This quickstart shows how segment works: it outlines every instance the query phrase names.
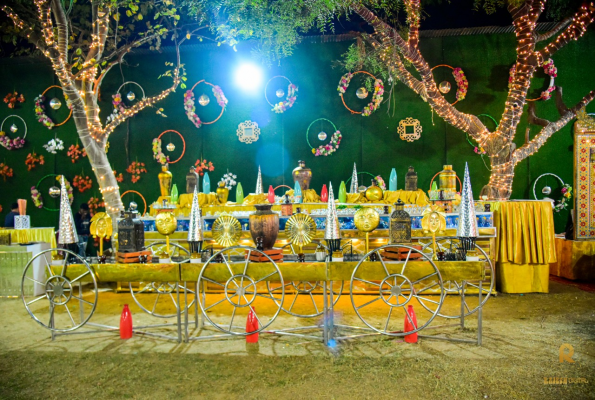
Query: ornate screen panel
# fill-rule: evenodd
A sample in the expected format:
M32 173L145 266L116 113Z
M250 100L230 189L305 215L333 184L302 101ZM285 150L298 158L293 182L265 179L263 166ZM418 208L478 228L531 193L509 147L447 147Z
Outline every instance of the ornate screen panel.
M574 170L575 210L575 240L595 240L595 119L587 114L584 108L577 115L577 121L574 127L575 132L574 149Z

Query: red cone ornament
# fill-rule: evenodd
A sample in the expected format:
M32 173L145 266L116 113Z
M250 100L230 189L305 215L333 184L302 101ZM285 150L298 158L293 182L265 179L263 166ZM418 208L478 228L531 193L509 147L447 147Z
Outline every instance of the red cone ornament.
M269 202L269 203L273 204L275 200L275 196L273 187L274 186L270 185L268 190L268 194L267 198Z
M323 184L320 197L322 202L327 202L328 200L328 192L326 184Z
M405 317L404 328L404 332L414 331L417 327L417 321L415 313L412 305L408 305L407 312L410 318L407 318L407 314ZM406 335L404 338L405 342L410 343L417 343L418 339L418 335L417 332L412 334ZM410 321L410 319L413 323L413 326Z
M121 315L120 324L120 335L121 339L128 339L132 337L133 330L133 326L131 313L127 304L125 304Z
M259 329L258 321L255 315L255 308L251 307L247 318L246 327L246 332L253 332ZM259 338L259 332L251 334L246 336L246 343L257 343Z

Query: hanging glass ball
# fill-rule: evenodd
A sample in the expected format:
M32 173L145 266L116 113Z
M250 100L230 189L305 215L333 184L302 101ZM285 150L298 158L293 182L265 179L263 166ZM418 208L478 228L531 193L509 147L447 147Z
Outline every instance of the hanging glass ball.
M127 95L126 96L129 101L133 101L135 98L136 97L134 92L133 91L129 91Z
M279 89L276 91L276 95L278 98L282 98L285 94L284 90L283 89Z
M543 186L542 192L544 195L548 195L551 194L552 190L551 187L547 186L545 186L544 188Z
M322 141L326 140L327 136L326 132L322 131L318 134L318 139Z
M360 99L365 99L368 95L368 90L364 87L359 87L356 92L356 96Z
M440 92L444 94L448 93L451 89L451 85L448 81L444 81L440 83L439 88Z
M199 103L201 106L205 106L209 104L210 100L210 99L206 94L202 94L199 98Z
M50 107L55 110L58 110L61 106L62 105L60 100L57 98L52 98L49 103Z
M52 198L56 198L60 196L61 190L57 186L53 186L49 188L49 194Z
M18 127L14 124L12 124L10 128L11 132L16 133L18 131Z
M175 149L175 145L173 143L169 143L166 147L166 149L170 152L174 151Z

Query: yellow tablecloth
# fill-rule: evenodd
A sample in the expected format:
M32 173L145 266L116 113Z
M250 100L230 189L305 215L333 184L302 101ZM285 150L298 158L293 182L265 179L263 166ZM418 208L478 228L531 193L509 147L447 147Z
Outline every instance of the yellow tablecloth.
M557 258L557 262L551 264L550 274L574 280L595 280L595 241L580 241L568 240L561 238L555 238Z
M7 230L11 232L11 239L12 243L44 242L50 243L50 248L57 248L55 232L54 228L42 228L20 229L12 229L0 228Z
M510 201L506 202L490 202L494 217L494 223L498 233L498 238L496 242L496 274L498 290L505 293L519 293L542 292L547 293L549 289L549 264L556 261L555 236L552 206L550 202L534 201Z

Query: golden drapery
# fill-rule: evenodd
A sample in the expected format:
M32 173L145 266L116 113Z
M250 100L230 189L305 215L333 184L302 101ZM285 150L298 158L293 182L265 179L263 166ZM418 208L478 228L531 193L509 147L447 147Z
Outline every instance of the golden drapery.
M12 243L20 243L41 242L45 242L50 243L51 248L57 248L55 232L54 228L41 228L19 229L12 229L0 228L4 230L10 231L11 235L11 239Z

